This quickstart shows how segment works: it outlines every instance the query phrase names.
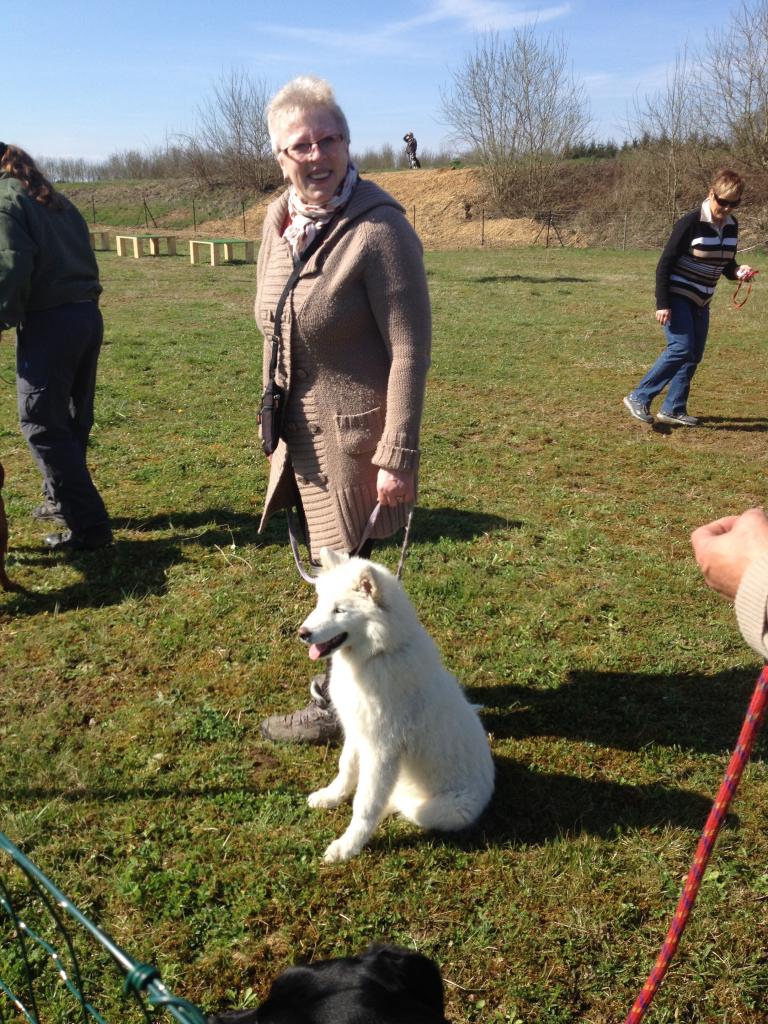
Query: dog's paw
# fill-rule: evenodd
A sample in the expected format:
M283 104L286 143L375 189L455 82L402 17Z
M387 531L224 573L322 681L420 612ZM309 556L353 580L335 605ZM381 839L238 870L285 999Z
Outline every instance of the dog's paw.
M317 809L330 809L338 807L342 801L328 786L324 788L314 792L308 796L307 801L310 808Z
M354 847L345 842L343 837L333 841L325 850L323 857L324 863L336 863L343 862L349 859L358 852Z

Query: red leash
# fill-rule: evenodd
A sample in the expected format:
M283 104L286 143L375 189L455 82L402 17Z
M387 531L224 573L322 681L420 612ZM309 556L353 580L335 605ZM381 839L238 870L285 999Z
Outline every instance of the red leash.
M678 946L697 896L703 876L719 832L737 789L755 741L764 723L768 709L768 666L765 666L757 681L737 743L727 768L716 799L708 817L671 924L655 965L626 1019L625 1024L639 1024L643 1019L665 975Z
M754 276L755 277L759 271L753 270L746 276L740 279L738 284L731 297L731 301L734 308L739 309L743 307L749 298L752 288ZM748 288L745 296L741 301L737 301L737 297L744 281L748 282Z

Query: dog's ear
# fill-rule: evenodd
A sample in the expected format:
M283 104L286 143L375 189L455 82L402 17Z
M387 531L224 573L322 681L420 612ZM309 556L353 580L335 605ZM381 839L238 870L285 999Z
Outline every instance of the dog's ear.
M329 570L349 560L349 555L345 552L341 552L335 551L327 547L323 547L320 551L320 559L321 565L324 569Z
M355 583L355 589L362 593L366 597L378 604L380 596L380 585L375 568L368 562L362 569Z

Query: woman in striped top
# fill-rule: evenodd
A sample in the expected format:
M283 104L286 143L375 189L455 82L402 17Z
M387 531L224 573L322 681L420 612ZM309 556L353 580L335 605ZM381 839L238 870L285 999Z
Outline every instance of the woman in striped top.
M749 278L756 272L749 265L737 265L738 223L731 213L740 203L744 185L740 176L730 169L716 172L707 197L700 207L683 216L674 226L657 266L656 279L656 320L664 329L668 346L635 389L622 400L633 417L644 422L655 422L650 410L651 401L666 388L667 393L655 418L660 422L673 425L696 426L699 420L687 413L687 402L692 379L704 353L709 323L709 305L721 274L732 280Z

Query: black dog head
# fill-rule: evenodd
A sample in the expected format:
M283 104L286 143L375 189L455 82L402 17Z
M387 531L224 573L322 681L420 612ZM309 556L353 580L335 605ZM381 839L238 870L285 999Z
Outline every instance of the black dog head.
M444 1016L444 999L441 975L435 963L421 954L398 947L383 944L373 946L358 956L321 961L287 969L276 978L266 999L257 1010L226 1013L208 1019L210 1024L448 1024Z

